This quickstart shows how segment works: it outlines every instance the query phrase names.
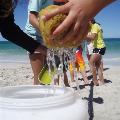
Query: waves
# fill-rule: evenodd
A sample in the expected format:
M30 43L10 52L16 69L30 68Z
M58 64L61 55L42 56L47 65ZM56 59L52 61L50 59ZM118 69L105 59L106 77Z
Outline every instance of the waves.
M23 49L15 45L8 41L0 41L0 62L15 62L24 63L29 62L29 59L26 51ZM112 63L119 64L120 66L120 61L119 63L120 59L120 38L108 38L110 39L105 39L106 47L107 48L106 51L105 56L104 54L103 59L107 65L109 63L112 64ZM85 61L87 60L86 57L85 51L83 54L84 54Z

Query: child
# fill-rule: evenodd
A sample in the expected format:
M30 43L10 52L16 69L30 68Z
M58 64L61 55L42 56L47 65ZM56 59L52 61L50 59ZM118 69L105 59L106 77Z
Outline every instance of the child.
M100 85L104 84L103 71L102 55L104 55L106 50L105 44L103 38L103 32L101 26L97 23L96 23L94 19L90 21L91 27L90 32L92 33L89 35L87 35L88 40L92 42L94 49L93 48L93 53L90 58L90 63L92 71L93 77L93 81L94 85ZM99 81L97 78L97 73L98 71Z
M76 66L75 66L77 69L77 71L80 71L83 78L85 84L89 84L89 80L87 78L86 70L85 66L85 62L83 56L82 55L82 51L83 51L81 46L79 46L76 51L75 55L76 59ZM70 63L70 70L72 81L74 81L74 74L73 67Z
M43 41L41 35L40 37L39 28L39 24L38 20L39 18L38 14L41 9L51 4L53 4L52 0L29 0L28 11L28 18L25 28L25 32L35 40L39 41L39 43L44 44L42 43ZM34 84L39 84L38 76L44 65L45 58L46 56L41 55L38 51L37 53L31 54L29 54L30 61L32 68L34 76Z

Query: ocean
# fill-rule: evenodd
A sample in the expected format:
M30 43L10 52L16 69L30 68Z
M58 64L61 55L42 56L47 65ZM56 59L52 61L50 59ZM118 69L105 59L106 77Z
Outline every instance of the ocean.
M0 41L0 62L16 62L25 63L29 61L27 53L27 51L16 45L8 41Z
M28 55L27 56L27 51L19 47L8 41L0 41L0 62L20 62L24 63L29 62ZM107 48L106 51L105 56L104 54L103 59L105 64L109 64L120 65L120 38L105 38L107 39L103 39L105 40L106 48ZM86 61L86 56L84 51L84 54L83 54Z

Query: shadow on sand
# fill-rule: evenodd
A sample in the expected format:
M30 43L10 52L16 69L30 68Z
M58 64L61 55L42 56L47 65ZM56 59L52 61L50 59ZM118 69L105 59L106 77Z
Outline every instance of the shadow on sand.
M83 98L83 99L88 101L88 108L89 120L93 120L94 116L94 112L93 103L94 102L98 104L103 104L104 102L103 98L99 97L95 98L93 97L94 89L94 85L93 84L89 84L89 85L82 85L78 86L81 88L79 89L84 89L85 87L86 86L90 86L89 94L88 98L86 97ZM110 80L104 79L106 85L106 83L112 83L112 81ZM88 75L88 80L91 80L93 76L91 74L89 77ZM104 68L104 71L110 69L108 68ZM79 79L82 80L84 79Z
M93 120L94 116L94 113L93 102L100 104L103 104L104 102L103 98L100 97L94 98L93 97L94 86L92 84L90 87L89 93L90 92L88 97L89 98L85 97L83 99L88 101L88 108L89 120Z

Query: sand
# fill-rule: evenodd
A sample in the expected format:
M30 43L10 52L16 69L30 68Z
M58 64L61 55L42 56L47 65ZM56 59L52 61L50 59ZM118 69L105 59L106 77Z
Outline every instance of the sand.
M106 83L104 85L100 86L94 86L96 87L90 86L84 86L82 85L80 86L81 90L81 98L88 101L88 110L90 118L89 120L120 120L120 67L116 65L104 65L104 78L106 79ZM30 64L28 63L0 63L0 87L10 86L19 85L29 85L33 84L33 75ZM90 74L91 73L87 73L89 77Z

